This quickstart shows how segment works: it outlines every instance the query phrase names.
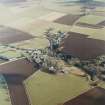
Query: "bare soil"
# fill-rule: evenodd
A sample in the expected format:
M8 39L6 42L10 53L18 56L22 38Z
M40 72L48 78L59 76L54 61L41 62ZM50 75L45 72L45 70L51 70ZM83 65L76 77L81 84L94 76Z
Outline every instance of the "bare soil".
M34 38L33 36L25 32L22 32L22 31L11 28L2 26L0 26L0 43L5 44L7 44L17 42L26 40Z
M4 76L7 82L10 94L12 105L29 105L29 102L25 91L24 86L22 82L25 78L22 77L24 76L14 75L5 75L4 73Z
M5 64L0 66L0 73L3 74L7 82L10 94L12 105L30 105L28 98L26 94L25 89L23 84L23 80L24 80L28 77L35 72L33 65L24 59L21 59L19 60Z
M67 25L73 25L75 21L79 19L81 16L82 15L73 15L69 14L69 15L64 16L54 21L54 22Z
M24 59L21 59L8 63L1 65L0 66L0 73L5 74L15 74L22 75L26 77L27 77L34 73L35 71L35 69L31 63Z
M75 98L64 103L63 105L105 105L105 89L98 87L96 87L86 92L79 96L78 96Z
M64 39L63 43L61 45L62 49L61 52L63 52L63 53L71 55L79 58L84 60L85 59L91 59L95 58L100 55L105 54L105 41L96 39L88 38L86 37L89 35L84 35L79 33L69 32L69 36L68 37Z

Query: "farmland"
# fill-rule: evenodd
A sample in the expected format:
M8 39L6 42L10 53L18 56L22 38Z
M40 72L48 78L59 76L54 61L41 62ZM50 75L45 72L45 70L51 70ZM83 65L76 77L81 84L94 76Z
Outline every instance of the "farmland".
M77 57L82 58L92 58L105 53L105 0L94 0L88 3L82 3L77 0L31 0L1 0L0 3L0 58L1 56L0 63L0 101L1 105L29 105L31 102L31 105L61 105L65 102L74 98L87 91L91 89L91 87L85 77L76 76L72 74L58 75L54 75L43 72L34 68L34 64L30 62L23 58L22 53L24 56L24 51L32 49L44 49L49 46L49 42L45 35L46 30L53 29L53 32L56 33L60 31L62 32L69 33L64 39L62 43L62 49ZM100 82L99 87L105 88L105 82ZM8 60L3 60L2 57L10 59ZM1 77L4 82L2 85ZM5 87L6 89L2 88Z
M89 89L88 83L86 81L84 77L84 79L79 77L73 76L75 75L69 75L71 74L63 76L61 75L62 76L57 76L49 74L39 71L38 71L26 80L24 82L27 92L27 93L29 96L30 101L32 105L38 104L39 105L45 105L47 104L52 105L61 104L67 100L71 99L76 96L77 96L82 93Z
M89 16L84 16L79 19L78 22L82 23L93 24L97 24L102 21L105 20L105 17L103 16L99 16L91 15L87 15Z

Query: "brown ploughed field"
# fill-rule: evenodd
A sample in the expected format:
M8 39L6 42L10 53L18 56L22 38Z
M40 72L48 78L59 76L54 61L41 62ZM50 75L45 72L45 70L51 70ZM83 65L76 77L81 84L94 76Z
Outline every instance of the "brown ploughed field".
M54 22L67 25L73 25L75 21L79 19L81 16L82 15L73 15L69 14L69 15L64 16L54 21Z
M105 105L105 89L98 87L96 87L80 95L75 98L64 103L63 105Z
M25 32L23 32L19 30L7 27L1 26L0 27L0 43L5 44L7 44L21 41L28 40L34 38L33 36Z
M33 65L24 59L22 59L8 63L5 64L0 66L0 74L1 72L4 76L7 82L10 94L12 105L30 105L28 99L27 95L26 94L25 89L23 84L23 80L24 80L29 76L35 72Z
M84 35L79 33L69 32L69 36L65 39L64 40L64 41L61 46L62 48L62 50L61 51L67 54L71 55L75 57L77 57L81 59L89 59L94 58L103 54L105 54L105 41L103 40L94 39L90 38L87 38L88 35Z

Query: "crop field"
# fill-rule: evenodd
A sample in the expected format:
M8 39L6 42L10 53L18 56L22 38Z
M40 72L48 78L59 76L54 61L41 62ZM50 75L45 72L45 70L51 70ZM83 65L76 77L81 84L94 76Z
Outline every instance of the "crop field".
M18 51L14 49L8 48L10 47L2 46L1 44L0 49L0 57L9 58L7 59L20 58L21 57L21 53ZM3 60L4 59L1 59L1 63Z
M63 105L77 105L78 102L78 105L104 105L105 101L105 89L104 89L100 87L96 87L92 89L91 89L88 91L82 94L75 98L64 103Z
M104 41L102 40L92 38L88 37L88 35L81 34L73 32L69 32L69 36L68 37L64 39L64 43L62 45L61 43L62 51L63 52L67 54L69 54L69 52L72 56L79 57L81 59L89 59L93 58L93 59L98 56L105 54L105 39Z
M90 15L86 15L88 16L84 16L79 19L78 22L82 23L93 24L97 24L105 20L105 17L103 16Z
M55 34L57 31L68 32L71 34L70 39L66 40L67 44L66 47L68 52L70 48L74 51L73 54L78 53L82 55L90 56L90 53L96 55L93 53L100 52L102 55L105 51L105 37L105 5L104 7L105 0L94 0L91 5L78 2L72 2L75 1L80 1L78 0L23 0L1 0L0 3L0 58L1 56L0 63L0 73L1 71L0 79L1 79L2 75L3 74L8 84L4 81L3 85L1 80L0 81L0 105L11 105L11 101L13 105L29 105L30 102L33 105L61 105L68 100L70 100L83 93L90 89L89 81L87 81L85 77L81 77L75 76L71 74L63 75L52 75L44 72L38 71L34 73L36 69L32 66L34 65L22 58L23 52L14 48L5 47L2 45L9 45L14 46L18 48L31 49L43 49L49 46L49 41L45 38L44 32L50 28L54 29ZM2 60L2 55L3 57L12 58L10 59L17 58L12 61L8 62L4 64L5 60ZM88 8L89 15L84 13L84 7ZM98 85L105 88L105 83L103 82ZM24 80L22 80L21 80L24 76ZM10 101L10 96L12 97ZM29 102L27 101L29 97ZM70 41L70 46L69 44ZM25 85L25 90L24 88ZM9 88L9 93L8 91ZM26 93L25 91L26 88ZM27 91L27 96L26 94Z
M88 90L89 88L88 84L84 78L77 77L73 75L67 74L69 75L53 75L49 74L39 71L38 71L26 80L24 82L26 89L27 93L29 96L30 101L32 105L57 105L61 104L67 100L69 100L76 96L77 96L82 93Z
M5 44L7 44L15 42L27 40L32 38L34 37L24 32L8 27L2 26L0 28L0 43Z
M9 49L4 46L0 45L0 53L5 53L3 52L9 51L7 50Z
M73 25L77 19L78 20L81 16L79 15L67 15L65 16L64 16L55 20L55 22L62 24L69 25Z
M42 19L38 19L36 22L36 20L33 22L26 24L28 25L20 26L21 27L17 26L18 29L28 33L36 37L37 37L37 36L41 38L42 37L43 38L44 37L43 34L46 30L50 28L54 28L56 30L69 31L71 27L71 26L64 25L52 22L47 21L43 19L41 20Z
M88 35L88 38L98 39L101 40L105 40L105 33L104 35L105 31L105 28L99 29L95 29L86 27L82 27L76 26L74 25L71 29L72 32L80 33L81 34ZM101 36L101 37L100 38L100 36Z
M42 39L40 36L39 38L35 38L31 40L28 40L23 42L12 44L10 45L13 45L19 48L30 49L31 49L40 48L38 49L42 48L42 49L47 47L49 44L48 40L47 39L42 37Z
M2 56L6 57L10 59L14 58L18 58L22 56L21 55L19 51L13 50L8 50L8 51L1 53L0 52L0 56Z

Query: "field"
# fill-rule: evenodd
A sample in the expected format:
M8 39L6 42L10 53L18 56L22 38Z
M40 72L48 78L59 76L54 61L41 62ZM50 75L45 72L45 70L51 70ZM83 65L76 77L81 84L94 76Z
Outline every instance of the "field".
M71 54L72 56L79 57L81 59L89 59L93 58L93 59L97 57L98 56L105 54L105 41L103 40L95 39L88 37L88 35L81 34L73 32L69 32L69 36L66 38L65 39L63 44L61 44L62 49L62 53L63 52L67 54Z
M60 75L62 76L48 74L40 71L38 71L26 80L24 82L27 92L27 93L29 96L30 101L32 105L58 105L63 103L67 100L69 100L76 96L77 96L82 93L88 90L89 88L88 84L84 78L77 77L73 75Z
M5 57L9 59L12 59L17 58L15 59L22 57L20 52L14 49L12 49L8 47L2 46L1 44L0 49L0 57ZM2 58L1 60L3 60Z
M105 20L105 17L104 16L100 16L90 15L86 15L88 16L84 16L79 19L78 22L83 23L92 24L94 24L92 25L97 24Z
M41 49L42 47L42 49L47 47L49 44L48 40L45 38L37 38L30 40L18 43L10 44L13 45L19 48L32 49L38 48Z
M88 35L88 38L98 39L101 40L105 40L105 33L104 35L105 31L105 28L100 29L96 29L85 27L73 26L71 29L72 32L80 33L81 34ZM100 36L101 36L101 37L100 38Z
M100 52L100 54L105 53L105 27L104 23L105 19L105 5L104 7L105 0L94 0L93 4L89 5L89 4L83 5L85 4L71 2L68 0L11 0L1 0L0 3L0 55L5 57L14 59L13 61L5 62L4 60L0 60L0 74L3 74L6 80L5 82L6 88L8 84L8 89L2 88L2 84L0 82L0 105L14 105L29 105L30 102L33 105L60 105L65 102L72 99L81 94L85 92L91 88L86 78L82 77L75 76L71 74L65 75L52 75L39 71L35 72L33 65L28 62L22 58L21 54L23 52L7 47L3 47L2 44L10 45L15 46L19 48L32 49L39 48L43 49L49 45L48 41L44 35L44 32L48 29L53 27L55 33L60 30L66 32L71 32L70 35L71 39L68 38L67 45L67 51L73 45L72 49L74 50L73 54L77 53L81 53L81 55L90 56L90 53L96 55L93 53ZM88 15L83 16L84 12L83 7L86 6L90 11ZM103 82L98 85L105 88L105 83ZM75 23L82 23L82 25L78 25ZM70 43L69 48L68 45L69 41ZM91 46L91 51L89 50ZM24 79L24 84L22 83ZM27 101L29 97L29 102ZM75 34L71 34L74 32ZM7 85L6 83L7 80ZM25 90L24 88L25 85ZM9 93L8 91L9 88ZM26 88L26 93L25 91ZM27 96L26 94L27 91ZM11 101L10 99L11 96Z
M0 77L0 104L3 105L11 105L11 101L8 88L7 84L3 76L1 74Z
M8 27L2 26L0 28L0 43L5 44L13 43L16 42L21 41L28 40L32 38L33 38L33 36L24 32L14 29Z
M5 93L2 94L4 95L0 94L0 99L3 99L1 98L5 99L5 96L7 99L7 96L11 98L11 104L14 105L29 105L28 99L24 88L23 83L22 83L24 79L25 79L35 72L33 65L24 59L21 59L11 62L6 63L2 65L0 65L0 73L3 74L3 78L4 77L6 81L5 80L6 89L4 91ZM4 105L10 105L9 102L6 104L1 104ZM7 100L0 100L4 102ZM1 94L3 91L1 90L0 90ZM7 94L7 93L9 89L9 94ZM0 84L0 85L2 88L2 84Z
M67 15L65 16L64 16L55 20L55 22L62 24L69 25L73 25L77 19L78 20L81 16L79 15Z
M46 30L50 28L54 28L56 30L69 31L71 27L69 26L56 23L44 20L45 19L40 20L42 19L36 19L38 20L34 20L34 21L29 23L25 25L17 26L19 25L14 26L14 25L11 27L15 27L20 30L25 32L29 33L37 38L38 37L42 38L41 37L43 38L44 37L43 34Z
M8 51L1 53L0 52L0 56L5 56L5 57L10 59L15 58L20 58L21 56L21 55L18 51L12 50L8 50Z
M82 105L80 104L87 105L104 105L105 101L105 89L98 87L94 87L96 88L91 89L88 91L75 98L64 103L63 105L77 105L78 102L78 105Z

